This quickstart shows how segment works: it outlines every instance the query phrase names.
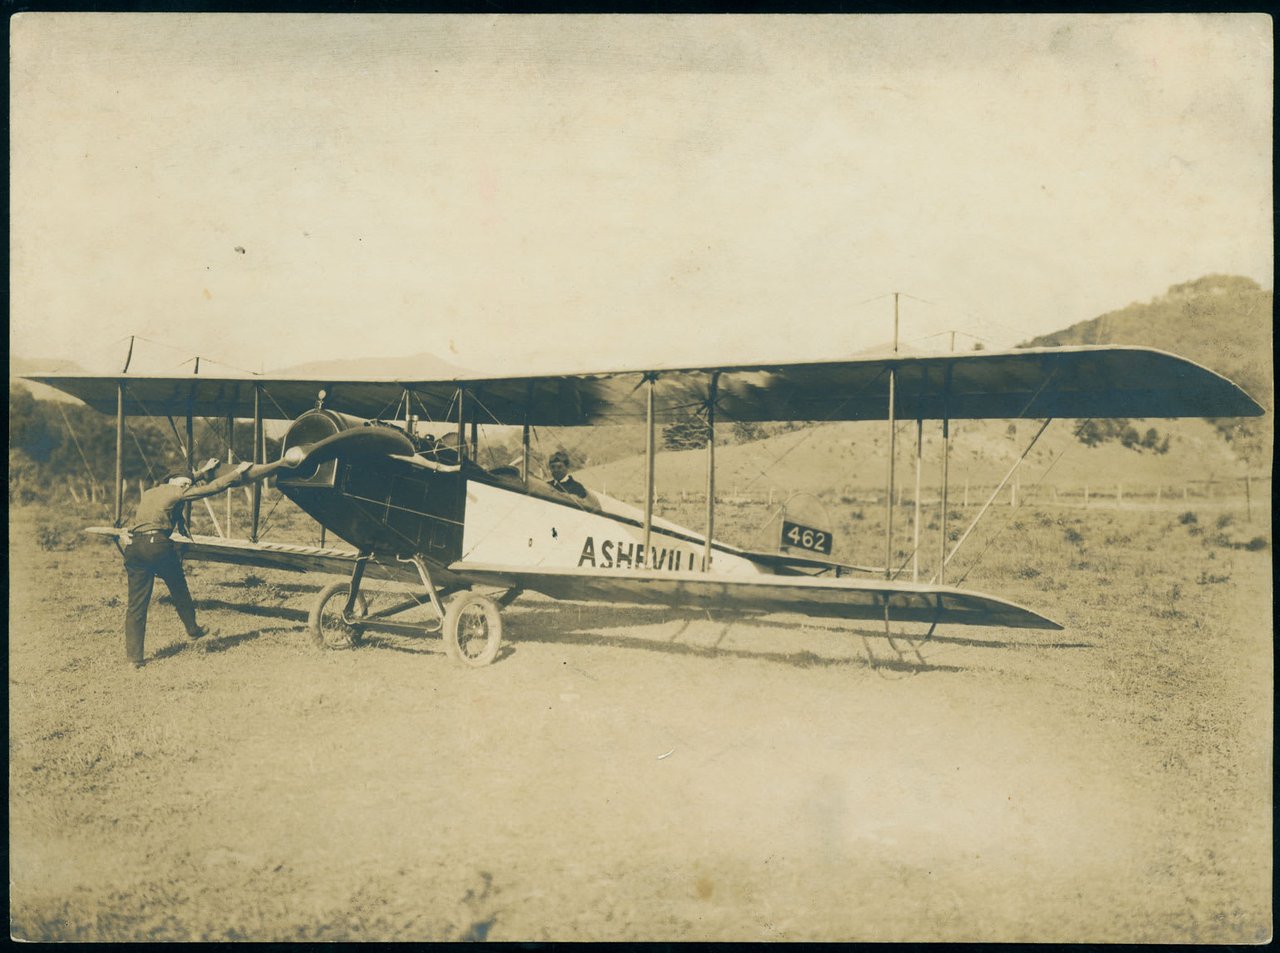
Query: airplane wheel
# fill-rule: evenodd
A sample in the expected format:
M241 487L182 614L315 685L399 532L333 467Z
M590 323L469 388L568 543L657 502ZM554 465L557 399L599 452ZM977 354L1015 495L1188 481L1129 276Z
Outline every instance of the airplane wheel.
M451 657L471 667L482 667L491 663L497 655L501 644L502 628L500 609L495 601L483 595L464 592L452 599L447 607L443 627L443 635L446 651Z
M343 619L342 614L350 592L350 581L339 581L331 584L321 591L311 611L308 622L308 630L319 647L334 650L351 649L360 642L363 627ZM358 593L353 615L358 619L368 613L368 605L363 593Z

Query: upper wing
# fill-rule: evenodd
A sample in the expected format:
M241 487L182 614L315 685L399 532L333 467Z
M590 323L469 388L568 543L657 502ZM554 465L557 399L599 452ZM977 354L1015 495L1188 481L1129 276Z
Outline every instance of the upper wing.
M675 420L704 404L711 374L718 374L717 410L725 419L744 421L834 421L887 419L890 368L895 371L896 414L899 418L950 419L1065 417L1257 416L1264 408L1231 381L1191 361L1152 348L1099 346L921 356L895 355L819 362L628 370L517 377L462 377L446 380L342 380L188 376L179 377L51 375L27 377L76 396L101 412L115 412L119 385L123 383L126 414L254 417L255 395L264 418L291 419L315 405L318 391L325 390L327 407L368 418L392 416L408 391L414 411L436 420L448 419L460 387L484 420L510 425L567 426L646 420L646 378L655 377L655 416L661 421Z
M558 599L583 600L748 612L793 612L811 616L876 620L885 619L886 605L891 620L1028 628L1061 629L1061 625L1013 603L987 595L948 587L893 582L769 575L739 576L708 574L681 576L656 572L604 569L537 569L456 562L449 567L451 573L472 584L529 589Z

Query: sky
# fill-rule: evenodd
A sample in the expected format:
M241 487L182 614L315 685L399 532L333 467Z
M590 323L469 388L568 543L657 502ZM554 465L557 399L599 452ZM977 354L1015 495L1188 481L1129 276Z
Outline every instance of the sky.
M1243 275L1273 288L1271 23L1265 15L879 16L409 16L29 13L11 20L11 353L117 372L135 335L134 371L183 373L197 353L209 371L270 370L308 361L430 353L466 369L507 373L840 357L890 341L897 291L902 344L919 349L972 346L1005 347L1162 293L1171 285L1214 273Z

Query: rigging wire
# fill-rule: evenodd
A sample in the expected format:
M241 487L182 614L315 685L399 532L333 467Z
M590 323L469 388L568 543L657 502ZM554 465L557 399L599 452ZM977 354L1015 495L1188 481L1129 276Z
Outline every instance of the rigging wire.
M1025 332L1004 323L988 317L979 316L968 310L951 305L942 304L905 292L900 292L901 297L907 298L966 318L979 326L991 324L1021 336ZM994 342L990 339L959 329L953 329L958 333L994 346ZM951 329L936 333L939 335L951 333ZM924 338L915 338L916 342ZM938 335L928 335L927 337Z
M399 395L395 399L387 403L378 414L374 415L373 420L385 420L384 415L388 409L394 407L398 410L400 404L402 399Z
M260 372L250 370L231 363L202 355L195 354L176 366L181 367L197 359L212 364L232 369L255 377L261 376ZM166 343L141 335L126 335L125 337L132 337L137 341L142 341L170 350L185 354L193 354L194 349L187 346L178 346Z
M277 491L277 498L268 511L265 517L260 521L259 534L260 539L265 536L270 524L271 517L275 510L286 497L282 492Z
M764 477L788 455L811 438L817 434L817 427L809 427L803 433L802 437L762 469L757 466L760 471L758 475L750 480L744 489L750 489L760 478ZM823 418L813 423L823 424L832 422L832 418L856 397L860 396L881 379L887 372L888 368L883 368L861 388L852 392Z
M953 585L959 586L979 563L996 540L1012 522L1012 515L1008 515L1004 522L996 531L971 564ZM1054 458L1031 486L1032 489L1038 487L1053 468L1074 446L1069 444ZM1074 431L1073 436L1078 440L1080 432L1095 418L1090 417L1081 422ZM1024 504L1019 503L1018 509Z
M429 409L419 393L415 389L410 389L409 393L412 399L416 398L419 406L422 410L423 418L429 423L434 423L436 422L432 416Z
M880 294L856 303L846 306L850 308L858 308L870 303L891 297L894 292L885 292Z
M152 414L146 404L139 398L134 395L133 399L143 411L144 415L149 417L160 416ZM178 437L175 427L172 435L175 442L178 446L179 451L185 455L187 449Z
M62 406L61 402L56 402L60 413L62 415L64 422L83 463L89 479L96 489L98 486L98 482L95 476L79 441Z
M474 403L479 406L482 411L489 416L493 424L499 426L509 426L502 423L496 416L480 399L479 397L473 394L472 397ZM488 455L491 467L495 463L500 466L504 462L498 458L492 446L492 442L488 440L486 434L485 446L485 450ZM480 426L489 426L481 424Z
M268 388L264 384L262 387L262 391L281 414L284 420L293 420L275 399Z
M126 421L125 428L133 441L147 469L147 478L149 482L153 479L155 468L146 454L135 432Z

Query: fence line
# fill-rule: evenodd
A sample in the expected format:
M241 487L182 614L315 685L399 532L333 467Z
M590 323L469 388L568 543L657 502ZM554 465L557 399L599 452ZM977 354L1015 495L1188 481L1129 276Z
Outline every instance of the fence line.
M1183 503L1243 501L1250 504L1269 502L1271 475L1265 474L1240 477L1153 483L1133 481L1086 483L1067 485L1010 481L997 502L1008 506L1031 505L1086 506L1092 508L1141 508L1145 506L1175 506ZM716 494L717 505L782 505L790 493L777 487L764 487L743 493L731 487ZM885 493L883 489L845 485L817 492L820 497L834 497L828 504L840 505L884 506ZM948 504L957 509L966 509L985 499L995 487L995 483L972 483L965 481L962 494L957 494L953 485ZM655 494L655 503L705 503L706 491L696 490L663 491L660 487ZM939 505L940 488L923 487L921 494L921 505ZM894 506L910 507L914 505L913 495L898 487L895 491Z

